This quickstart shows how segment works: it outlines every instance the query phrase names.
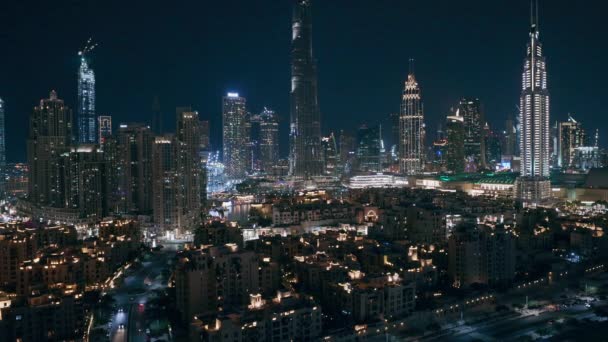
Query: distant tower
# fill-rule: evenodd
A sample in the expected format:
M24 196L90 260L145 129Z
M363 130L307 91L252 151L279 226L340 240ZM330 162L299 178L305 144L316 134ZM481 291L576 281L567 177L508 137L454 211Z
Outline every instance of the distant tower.
M248 115L246 108L246 99L242 97L237 93L228 93L223 99L222 113L223 123L223 160L225 167L226 177L231 180L235 180L242 179L246 176L249 164L249 151L250 147Z
M356 171L363 173L372 172L381 172L381 153L382 147L381 126L379 125L370 127L364 125L359 128L357 136L356 162Z
M78 105L77 109L78 123L78 138L80 143L97 143L97 131L96 127L97 121L97 117L95 113L95 103L96 99L95 90L95 76L94 71L90 67L87 60L87 53L91 52L95 46L90 46L90 38L85 48L79 52L80 60L80 66L78 74L78 97L77 101Z
M464 141L465 137L464 118L459 113L458 109L455 114L447 117L447 122L446 126L447 134L447 170L456 173L460 173L464 171L465 167Z
M587 138L584 130L580 122L576 121L569 113L567 122L559 122L557 126L557 141L558 149L557 154L558 162L558 166L563 169L573 168L575 163L576 149L580 147L587 146Z
M401 174L412 175L420 174L423 170L424 166L424 116L423 105L421 97L421 91L414 74L413 61L414 60L410 59L410 68L403 92L400 115L400 135L399 150L400 170Z
M176 136L178 152L178 176L181 184L180 213L180 225L185 228L192 227L193 223L198 219L202 203L201 198L201 179L202 175L201 152L201 139L200 122L198 113L189 108L176 108Z
M464 140L464 148L465 158L473 161L474 165L478 168L485 167L485 162L484 155L485 155L482 131L483 125L485 121L480 100L476 98L464 98L460 100L458 108L460 113L464 121L464 129L465 133Z
M112 134L112 117L110 116L99 116L98 119L98 128L99 126L98 140L100 145L103 145L106 139L110 137Z
M538 16L538 3L532 2L531 11L531 26L529 35L530 39L527 48L527 55L524 61L524 70L522 76L522 91L520 101L520 121L521 129L520 142L521 164L521 176L517 181L518 198L528 205L534 206L548 199L551 195L549 176L550 160L550 148L549 93L547 89L547 81L546 62L539 39Z
M264 171L268 173L272 172L272 167L278 162L279 156L279 124L277 115L273 110L265 107L260 116L261 119L260 124L260 139L259 143L260 149L261 166Z
M4 102L0 97L0 169L5 167L6 165L6 155L5 134L5 107Z
M290 175L306 178L323 174L323 164L321 156L321 117L318 102L316 64L312 50L312 29L311 0L295 0L292 27L291 76L291 112L290 135Z

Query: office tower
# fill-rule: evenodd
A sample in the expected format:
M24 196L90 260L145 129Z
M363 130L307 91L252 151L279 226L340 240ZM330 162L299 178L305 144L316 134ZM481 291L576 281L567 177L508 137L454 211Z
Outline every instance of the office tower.
M323 171L321 156L321 117L318 102L316 64L312 50L312 25L311 0L295 0L292 25L291 78L291 94L290 153L290 175L307 178L313 176L321 175Z
M550 137L549 118L549 93L547 89L547 80L546 63L539 38L538 15L538 4L532 3L531 20L531 26L529 36L530 40L527 47L527 55L524 61L524 68L522 76L522 91L520 101L520 123L521 127L520 142L521 166L521 176L517 183L518 198L527 204L536 205L550 197L549 165L549 141Z
M339 176L340 163L336 140L334 135L332 131L329 136L322 138L324 168L325 175L332 176Z
M455 114L447 117L447 122L446 126L447 132L447 170L456 173L464 172L465 167L464 144L465 131L464 126L464 121L463 117L459 115L458 109Z
M400 173L408 175L414 175L419 174L423 171L424 165L424 114L420 88L414 74L413 60L410 60L410 68L403 92L400 115L400 134L399 149Z
M99 116L98 119L98 128L99 126L98 138L99 144L103 145L104 144L106 139L110 137L112 134L112 117L110 116Z
M152 148L154 139L153 134L148 126L141 124L121 124L117 134L119 149L120 169L121 173L118 178L121 184L120 186L121 202L119 206L121 212L126 213L151 213L152 209Z
M4 169L6 165L6 155L5 134L5 106L4 102L0 97L0 169Z
M356 165L356 171L365 173L368 172L381 172L381 151L383 150L381 132L381 126L368 127L367 125L364 125L359 128L357 136L357 145L356 156L357 160Z
M242 97L237 93L228 93L223 99L222 115L223 121L223 158L226 176L230 180L237 180L245 178L249 166L248 163L250 159L249 149L250 145L248 115L246 108L246 99Z
M581 123L577 121L569 114L567 122L559 122L557 126L557 152L558 168L567 169L574 167L574 161L576 153L576 149L580 147L587 146L586 135Z
M57 207L63 207L65 202L64 184L62 184L62 173L60 167L60 157L64 152L69 152L72 139L72 112L57 95L56 91L51 91L49 98L41 100L39 106L35 107L30 118L29 134L27 144L29 172L28 196L30 201L35 205Z
M78 105L77 109L78 123L78 138L80 143L97 143L97 131L96 127L97 121L97 117L95 113L95 76L94 72L89 65L86 56L87 48L83 51L79 52L81 58L80 62L80 66L78 74Z
M71 148L70 152L62 155L61 160L62 168L65 173L66 208L78 210L80 217L95 220L100 220L109 213L108 200L108 170L106 161L103 153L96 145L90 144L83 144Z
M260 151L261 167L265 172L270 173L274 165L278 162L279 156L279 126L278 117L273 110L265 107L260 116L261 119L260 124L260 137L259 141L260 145Z
M345 131L341 129L339 140L339 149L340 161L342 165L344 172L349 173L351 170L352 159L354 158L355 152L355 141L354 137Z
M152 108L152 125L151 127L154 134L159 135L163 133L163 126L162 113L158 96L155 96L153 101Z
M180 214L181 178L178 171L179 144L173 135L155 136L153 148L153 218L155 223L167 230L179 228L181 213Z
M463 119L465 133L464 142L464 148L465 158L470 161L474 168L472 171L477 171L477 169L485 167L485 162L484 158L485 154L483 143L483 137L482 132L484 121L485 123L480 100L475 98L464 98L460 100L458 107L459 112Z
M196 221L200 214L201 204L201 172L202 168L201 159L201 145L200 122L198 112L194 111L189 108L177 108L176 137L178 145L178 176L180 177L182 193L180 207L183 218L180 223L182 226L187 227L191 225Z

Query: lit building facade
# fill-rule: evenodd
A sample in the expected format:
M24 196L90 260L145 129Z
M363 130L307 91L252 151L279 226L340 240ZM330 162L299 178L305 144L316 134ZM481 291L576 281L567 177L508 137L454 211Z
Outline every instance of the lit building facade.
M484 122L484 118L480 100L476 98L464 98L459 101L458 110L463 119L464 129L464 150L465 158L471 161L475 168L480 168L485 166L484 153L484 144L482 132Z
M260 136L259 140L260 158L260 165L262 170L266 172L270 172L273 166L278 162L279 156L279 124L277 114L271 109L265 107L260 116Z
M250 153L249 154L250 144L248 114L246 110L246 99L238 95L238 93L228 93L223 99L223 108L222 112L223 124L223 161L227 178L231 180L243 179L247 175L247 171L249 167Z
M175 229L179 228L181 215L180 211L181 189L180 179L178 171L178 159L179 145L174 136L170 135L156 136L154 140L153 151L153 217L156 224L167 230Z
M383 151L381 132L381 126L370 127L364 125L359 128L357 136L356 165L356 171L364 173L369 172L381 172L381 155Z
M106 139L110 137L112 134L112 117L110 116L99 116L98 119L98 129L99 127L98 138L99 144L103 145Z
M577 121L570 115L568 117L568 121L558 123L557 141L558 145L557 154L558 167L565 169L569 169L575 167L575 159L577 148L587 146L586 141L586 135L581 123Z
M550 137L549 93L547 87L547 80L546 63L539 37L538 20L538 8L535 8L533 3L530 32L529 34L530 40L527 47L527 55L524 61L524 70L522 76L522 91L520 101L520 120L521 132L520 137L521 177L517 183L518 198L527 204L535 205L550 198L551 194L549 177L550 169L550 151L549 147Z
M96 127L97 121L97 117L95 113L95 102L96 98L95 91L95 75L93 69L91 69L84 53L80 53L81 61L78 76L78 105L77 109L78 123L78 138L80 143L97 143L97 131Z
M329 136L322 138L323 153L324 167L324 171L325 175L332 176L339 176L340 163L339 156L337 149L337 143L334 135L332 131Z
M460 173L464 171L465 167L464 144L465 129L464 128L464 120L462 116L460 116L458 111L453 115L447 116L447 122L446 126L447 132L447 163L446 161L447 170L454 173Z
M422 173L424 166L424 153L425 155L424 142L425 136L423 103L421 97L421 91L414 74L413 67L410 67L410 71L407 78L403 92L402 97L399 125L399 149L400 173L408 175L414 175Z
M291 94L290 151L290 175L305 178L321 175L323 171L321 140L321 116L318 103L316 65L312 50L312 25L311 0L296 0L294 5L292 26L291 77Z
M64 101L58 98L56 91L51 91L49 98L41 100L39 106L35 107L30 118L29 138L27 142L29 173L28 195L30 201L35 205L57 207L63 207L66 203L64 185L62 183L62 172L60 162L60 156L64 153L69 152L72 141L72 114L71 109L64 105Z
M181 226L189 226L193 224L199 216L202 202L201 199L202 166L201 161L201 135L199 113L189 108L177 108L176 113L177 117L176 124L176 134L178 150L178 176L181 184L180 201L179 205L183 218L180 222Z

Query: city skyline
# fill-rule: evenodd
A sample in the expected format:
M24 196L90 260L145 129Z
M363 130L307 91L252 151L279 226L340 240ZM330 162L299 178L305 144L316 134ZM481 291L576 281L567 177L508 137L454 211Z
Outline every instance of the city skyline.
M476 1L465 1L462 9L450 8L467 14L468 21L457 28L458 36L455 42L435 41L431 47L426 41L437 37L437 30L453 22L442 7L438 11L437 27L424 30L421 38L411 39L402 47L389 42L400 33L394 28L400 20L416 15L422 19L431 14L429 6L420 4L396 5L394 14L384 15L385 23L374 22L373 17L386 14L386 4L369 4L370 22L366 27L367 32L333 32L315 35L314 49L319 68L319 95L323 118L322 134L337 133L342 125L353 134L362 123L375 124L379 121L388 129L388 114L399 109L398 95L407 71L407 58L414 57L417 61L417 75L423 82L426 102L425 117L428 132L433 132L459 98L466 96L477 96L484 104L486 115L493 129L502 129L504 120L516 116L519 76L524 48L520 38L526 31L529 10L527 1L505 4L483 5ZM281 157L287 156L287 143L289 107L289 57L291 6L287 3L270 5L266 8L278 17L251 32L239 32L236 27L221 35L244 41L250 35L259 36L260 55L247 62L238 57L226 57L224 52L234 50L234 44L219 44L211 57L201 57L197 64L187 56L183 66L175 66L174 58L164 52L161 59L142 54L153 46L149 37L127 54L125 43L131 32L118 41L111 39L116 33L110 28L98 27L81 34L92 35L100 44L90 62L96 73L97 89L97 112L113 116L115 125L125 122L144 122L151 124L151 109L154 96L159 95L166 131L172 131L174 107L188 104L200 112L202 119L210 120L215 133L221 126L221 96L228 91L238 91L250 100L249 111L258 112L265 106L274 107L281 118ZM27 131L27 117L34 105L52 89L63 95L68 106L76 108L76 75L78 63L73 56L86 36L56 28L66 39L55 45L49 57L39 66L32 62L43 58L28 55L18 60L10 54L3 55L4 65L22 65L31 60L27 69L16 75L12 69L6 70L7 80L0 85L0 95L5 100L7 123L7 160L11 162L25 160L25 143L21 135ZM579 5L559 2L541 3L541 27L552 73L552 120L565 120L569 111L583 122L589 121L602 110L600 104L592 98L598 88L590 71L595 61L570 67L582 58L576 51L580 43L574 37L584 31L593 36L599 33L585 28L593 22L597 11L585 10L588 19L566 28L559 24L559 17L566 9L578 21L576 14L584 11ZM503 46L505 52L483 67L475 67L478 55L446 51L454 44L471 44L478 40ZM329 19L341 5L316 2L314 6L313 32L328 32ZM178 39L192 50L191 41L199 42L215 29L205 26L195 33L178 25L173 31L180 33L189 32ZM387 41L374 42L373 48L360 48L355 39L358 33L365 39L382 32ZM181 86L169 90L158 84L163 77L157 69L168 64L175 73L168 76L168 85L177 82ZM41 32L41 28L35 25L22 32L23 38L14 43L19 47ZM337 18L348 23L362 17L360 5L348 10L349 18ZM457 79L464 73L470 77L457 82L443 80L437 75L441 72L448 72L446 79ZM220 149L220 137L216 134L212 136L213 150ZM159 15L159 4L152 4L148 10L150 15ZM362 82L350 82L343 75L355 73ZM475 28L483 24L492 32L482 33ZM443 50L449 59L430 56ZM116 92L116 85L122 82L129 88ZM486 75L495 79L495 87L489 87ZM573 90L568 86L575 82L586 86ZM597 46L589 54L601 54L603 47ZM150 74L140 78L144 68L152 68ZM210 48L215 38L202 45ZM188 4L174 10L183 11L188 9ZM32 85L34 74L41 82ZM159 38L159 48L168 42ZM276 35L276 39L268 40L267 34ZM193 75L181 82L186 72ZM600 140L606 128L600 126ZM600 79L603 68L596 68ZM215 67L217 71L200 73ZM22 9L16 7L11 9L17 13ZM108 9L100 9L100 17ZM7 30L11 37L15 28ZM95 15L90 21L99 22ZM134 69L126 71L127 64ZM117 72L110 72L115 65ZM74 12L82 10L76 6Z

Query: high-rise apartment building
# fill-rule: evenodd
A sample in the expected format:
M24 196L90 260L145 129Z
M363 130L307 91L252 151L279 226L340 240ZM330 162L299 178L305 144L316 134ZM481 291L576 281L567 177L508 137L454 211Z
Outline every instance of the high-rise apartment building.
M246 99L242 97L237 93L228 93L223 99L222 113L223 123L223 159L227 178L231 180L243 179L246 175L249 167L250 153L249 155L250 144L248 116L246 109Z
M28 198L35 205L56 207L63 208L66 202L63 174L61 169L60 156L64 153L69 152L72 141L72 112L57 95L56 91L51 91L49 98L41 100L39 106L35 107L30 118L29 134L27 143L29 172Z
M155 136L153 148L153 214L154 222L167 230L171 230L179 228L180 224L181 212L180 201L181 203L181 181L178 169L179 144L173 135Z
M78 52L81 58L80 62L80 66L78 74L78 100L77 112L78 122L78 141L81 143L96 143L98 133L96 127L97 121L97 117L95 113L95 75L93 69L91 69L88 63L85 52Z
M259 144L261 165L261 169L270 174L273 166L275 166L279 158L279 126L278 117L273 110L265 107L260 116L260 131Z
M480 100L476 98L464 98L459 101L458 110L463 119L465 135L464 138L464 148L465 158L475 167L474 171L485 166L485 155L482 131L484 123L484 117Z
M121 212L130 213L151 213L152 209L152 150L154 139L153 133L149 127L141 124L122 124L119 128L117 136L119 151L120 174L117 176L120 182L120 187L119 192L121 195L119 207Z
M517 182L518 198L528 205L536 205L548 199L551 195L549 176L550 168L550 150L549 146L550 136L549 93L547 87L547 80L546 63L539 37L538 12L537 3L532 2L531 24L527 49L527 55L524 61L524 66L522 76L522 89L520 101L520 120L521 132L520 136L521 176Z
M454 173L459 173L464 171L465 167L464 144L465 129L464 128L464 121L463 117L459 115L459 111L456 111L456 113L447 117L446 129L447 131L447 160L446 162L447 170Z
M291 111L290 134L290 175L305 178L323 174L323 169L321 155L321 115L319 110L316 65L312 49L312 25L311 0L295 0L293 14L292 28L291 73Z
M186 228L194 223L200 215L201 203L201 180L202 174L201 153L201 139L200 120L197 112L189 108L177 108L176 137L179 151L178 158L178 173L181 183L181 202L180 206L183 217L181 224Z
M110 116L99 116L98 119L98 130L99 128L98 136L98 140L99 144L103 145L105 142L105 140L109 138L112 134L112 117Z
M424 168L424 157L425 153L424 144L425 135L423 103L421 97L421 91L414 74L413 66L413 61L410 59L410 68L403 92L401 106L399 128L400 133L399 150L400 173L408 175L413 175L420 174Z

